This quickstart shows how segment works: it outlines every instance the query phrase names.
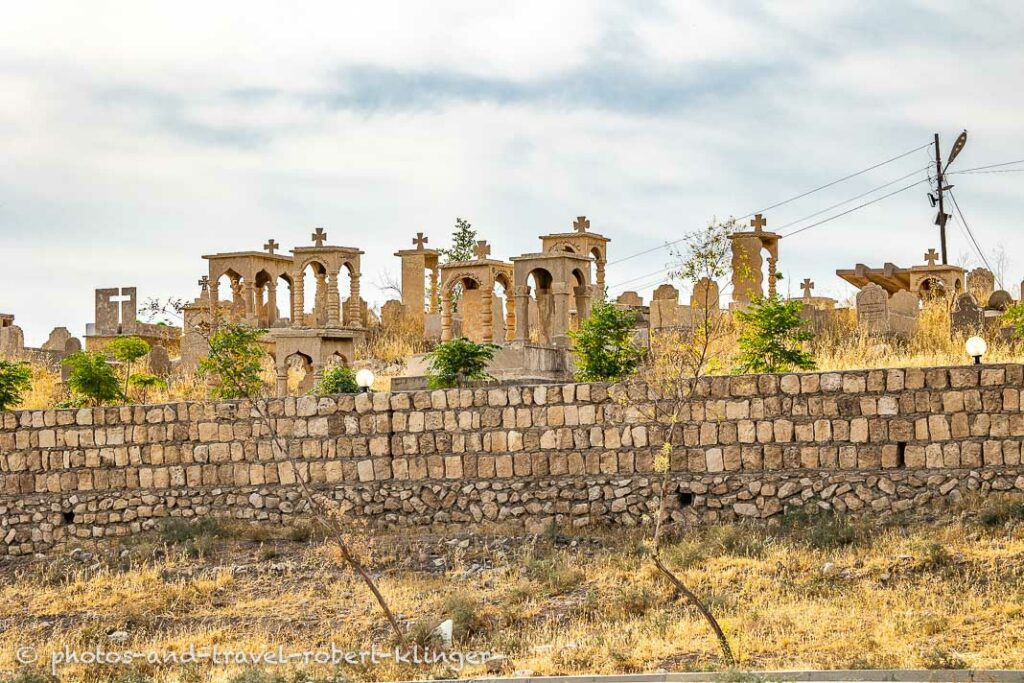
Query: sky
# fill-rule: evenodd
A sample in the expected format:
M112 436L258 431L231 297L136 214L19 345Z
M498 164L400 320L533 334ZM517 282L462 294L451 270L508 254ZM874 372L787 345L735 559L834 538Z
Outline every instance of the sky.
M944 156L961 129L968 129L968 143L950 171L1024 159L1024 4L1016 1L615 2L445 2L87 2L4 2L0 35L0 312L14 313L29 345L41 344L52 327L65 326L80 337L93 317L93 289L136 285L140 298L196 297L207 253L253 249L273 237L286 248L309 245L312 229L323 225L332 244L363 248L362 295L376 305L394 296L374 286L400 270L396 252L421 230L435 247L446 246L456 217L468 218L499 259L539 250L539 234L571 231L574 216L587 215L593 230L610 238L607 282L613 295L634 288L647 300L671 260L664 246L714 219L744 216L927 144L939 132ZM926 183L780 241L781 291L794 293L805 276L816 282L815 294L845 299L854 291L834 274L857 263L916 265L939 243ZM1022 173L950 175L960 208L986 257L1016 297L1024 268ZM926 178L930 146L844 182L764 212L770 229L793 230ZM949 223L949 259L973 267L982 261L956 222ZM901 177L905 179L830 211L821 211Z

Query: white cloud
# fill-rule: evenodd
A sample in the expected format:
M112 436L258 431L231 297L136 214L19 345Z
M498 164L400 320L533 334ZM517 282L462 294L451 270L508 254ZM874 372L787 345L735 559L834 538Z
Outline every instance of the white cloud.
M539 233L568 229L573 217L584 212L611 239L612 261L678 237L714 216L741 215L919 145L939 129L947 145L962 126L970 129L970 144L958 164L975 165L1024 157L1023 96L1015 85L1024 50L1017 38L1024 24L1018 5L810 3L639 5L612 3L383 3L287 7L278 3L18 3L8 9L0 36L0 129L7 153L0 169L0 310L14 313L34 344L59 324L81 333L92 316L93 288L137 284L142 296L193 296L204 253L258 247L271 235L287 247L307 243L312 226L324 225L335 242L364 248L364 295L373 298L377 272L398 269L392 253L422 229L440 246L457 215L471 219L500 257L537 249ZM937 241L923 187L784 241L780 265L794 283L809 275L821 294L845 291L833 270L858 262L914 264ZM956 177L958 199L986 249L1003 242L1012 255L1024 246L1013 228L1021 210L1018 174ZM873 173L769 212L770 226L780 226L926 164L925 151ZM612 266L607 279L614 285L656 270L668 260L661 251ZM967 246L953 227L950 252L956 256Z

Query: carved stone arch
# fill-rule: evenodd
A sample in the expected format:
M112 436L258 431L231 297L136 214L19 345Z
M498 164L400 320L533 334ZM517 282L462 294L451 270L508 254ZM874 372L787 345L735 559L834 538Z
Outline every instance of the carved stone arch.
M473 282L476 286L482 288L487 284L479 278L476 274L469 272L458 272L447 278L444 284L444 294L450 294L455 286L466 280Z

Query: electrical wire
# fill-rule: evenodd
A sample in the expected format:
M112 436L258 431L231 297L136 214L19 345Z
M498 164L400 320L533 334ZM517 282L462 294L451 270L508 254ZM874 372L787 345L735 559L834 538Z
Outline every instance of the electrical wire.
M779 202L740 217L736 220L742 220L792 202L855 177L913 154L934 144L934 141L923 145L849 175L843 177ZM614 265L673 245L683 241L685 237L673 241L667 242L662 245L643 250L613 261L609 261L607 265Z
M948 173L944 173L944 175L966 173L1016 164L1024 163L1024 159L1012 161L982 166L954 171Z
M785 238L805 231L829 222L865 207L901 193L928 181L923 179L887 194L849 209L786 234L779 236Z
M995 274L995 271L993 270L966 220L954 194L949 190L948 192L960 221L966 230L979 256L982 260L989 271ZM1002 282L999 282L1000 288L1002 288Z

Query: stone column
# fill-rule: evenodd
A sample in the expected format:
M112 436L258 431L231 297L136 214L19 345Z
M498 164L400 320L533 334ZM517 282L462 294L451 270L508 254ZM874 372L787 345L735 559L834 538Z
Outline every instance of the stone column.
M569 327L568 315L569 311L569 290L566 283L552 283L551 289L554 301L554 310L550 324L549 333L553 344L560 347L568 347L568 340L566 333Z
M522 285L514 288L515 326L515 333L514 340L517 342L529 342L529 296L530 290L529 286Z
M304 282L303 273L300 272L293 276L292 293L292 327L296 328L303 327L304 307Z
M590 314L590 297L591 289L584 284L574 288L574 293L577 316L577 321L582 321L588 318Z
M441 297L441 342L449 341L453 338L452 331L452 302L450 292L448 293L443 293Z
M279 314L277 306L276 295L277 284L275 280L270 280L267 284L267 303L266 307L267 313L268 325L272 327L277 322Z
M598 288L599 292L603 294L605 287L605 269L606 261L602 259L596 260L596 285Z
M505 337L505 342L511 342L515 339L516 317L515 309L516 303L512 291L506 289L505 298L505 326L506 330Z
M770 255L767 259L768 275L768 297L773 299L776 295L776 286L777 282L776 273L776 259Z
M287 390L288 370L287 365L278 365L276 369L276 395L279 397L285 397L287 394Z
M316 288L314 300L314 326L319 327L325 324L327 316L328 293L327 288L327 277L326 273L315 273Z
M256 292L253 280L246 279L243 284L243 294L242 296L245 309L245 317L247 322L251 325L256 325L256 311L255 300Z
M358 328L362 328L361 311L360 278L360 273L355 272L350 275L349 319L348 326Z
M340 276L340 270L331 274L327 283L327 299L326 306L327 312L326 327L336 328L341 326L340 305L340 295L338 287L338 279Z
M219 307L219 284L216 280L209 283L209 303L211 315L211 324L215 324L215 320Z
M437 267L433 267L430 272L429 313L437 313L438 305L438 297L437 293L438 285L438 275L439 275Z
M493 343L493 295L492 290L481 288L479 291L479 304L481 307L481 324L482 330L481 339L482 343Z

